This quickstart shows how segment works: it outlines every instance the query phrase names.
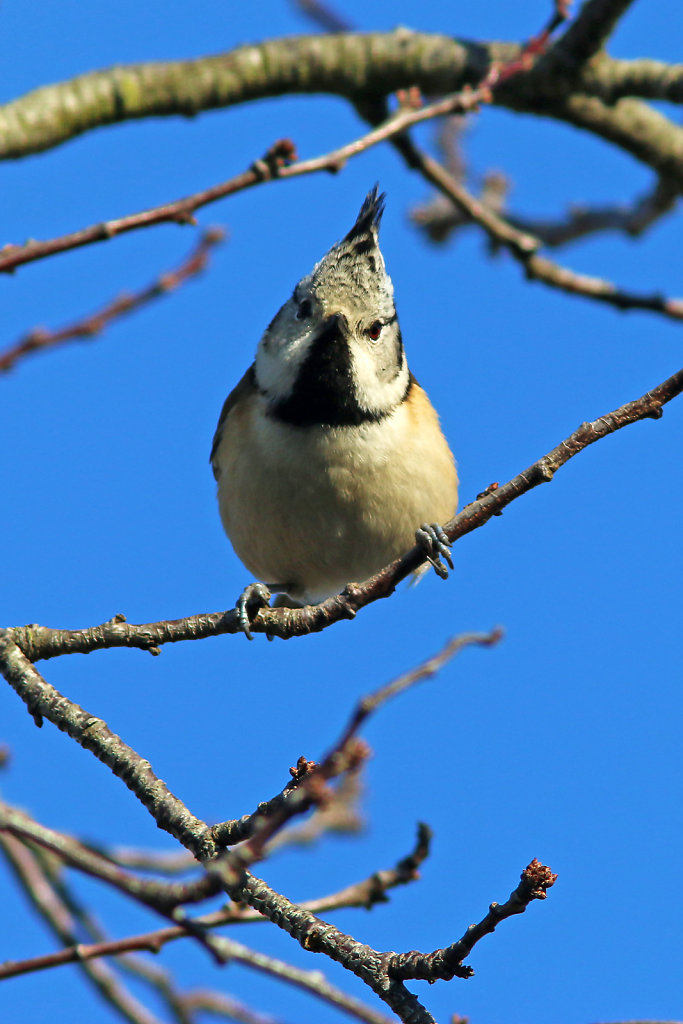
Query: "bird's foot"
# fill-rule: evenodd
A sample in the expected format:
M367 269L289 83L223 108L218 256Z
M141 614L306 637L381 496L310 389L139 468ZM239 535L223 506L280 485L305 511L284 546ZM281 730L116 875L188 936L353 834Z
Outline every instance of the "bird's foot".
M267 585L259 582L254 582L246 587L240 595L236 603L236 609L241 629L249 640L254 640L250 629L252 621L261 609L269 606L271 592Z
M453 563L451 555L451 545L442 527L438 523L432 524L422 524L415 534L417 544L423 549L426 559L432 566L439 577L445 580L448 576L448 569L442 560L443 558L452 571Z

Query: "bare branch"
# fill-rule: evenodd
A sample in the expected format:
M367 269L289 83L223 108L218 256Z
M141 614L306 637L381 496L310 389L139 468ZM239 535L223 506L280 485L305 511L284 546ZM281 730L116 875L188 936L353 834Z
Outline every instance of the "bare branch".
M626 97L638 97L644 99L667 101L673 103L683 103L683 64L670 64L656 60L644 58L629 60L609 58L602 55L594 57L581 71L582 84L581 91L587 95L596 97L608 104L613 104Z
M343 750L358 731L367 718L385 703L418 683L431 678L439 672L443 666L467 646L495 646L503 636L501 629L495 629L487 634L473 633L459 635L450 639L439 652L416 667L402 674L394 680L361 699L340 739L320 767L322 771L327 763L331 767L336 756Z
M503 905L492 903L487 914L479 924L471 925L463 937L452 945L429 954L421 954L415 951L405 954L388 954L387 969L390 976L403 980L420 979L432 982L439 979L448 980L455 976L468 979L474 972L462 962L482 937L493 932L498 923L507 918L524 912L533 900L546 898L548 889L555 883L557 876L535 858L522 873L520 883Z
M23 245L5 245L0 251L0 273L13 271L20 265L117 236L130 231L166 222L186 223L193 220L198 209L217 200L274 179L292 178L324 170L337 173L350 158L416 124L453 112L463 113L477 109L482 103L491 101L494 90L528 69L541 52L557 19L553 19L546 30L523 47L513 60L492 64L475 90L468 88L419 109L404 107L365 135L320 157L293 163L296 158L296 148L290 139L281 139L274 143L264 156L243 173L210 188L153 208L101 223L46 241L31 241Z
M67 883L63 866L59 859L40 847L33 848L41 867L57 895L72 916L84 941L95 942L106 941L109 937L94 916L75 894ZM163 967L133 955L118 958L117 965L121 971L142 980L153 988L158 996L162 999L176 1024L194 1024L191 1014L184 1007L181 994L176 988L170 974Z
M32 240L23 245L6 245L0 249L0 273L15 271L18 266L90 244L107 240L130 231L167 222L182 224L195 223L194 215L198 209L217 200L280 175L283 167L294 158L295 152L293 145L289 140L278 140L261 159L254 164L246 172L210 188L156 207L116 219L112 219L45 241Z
M68 910L59 898L32 853L20 840L8 835L0 835L0 846L27 896L60 942L67 944L73 949L79 949L75 924ZM154 1015L129 992L111 968L105 963L83 963L81 967L86 977L108 1003L132 1024L161 1024L160 1020ZM81 963L80 958L74 957L75 962Z
M323 156L295 163L296 151L292 140L282 139L273 144L262 159L258 160L244 173L213 187L145 211L101 223L43 242L33 240L23 245L5 245L0 252L0 272L13 271L20 265L99 241L103 241L129 231L165 222L186 223L193 220L198 209L221 198L276 178L290 178L323 170L338 172L348 159L416 124L453 112L465 113L492 101L494 91L530 69L545 49L553 32L564 18L556 12L541 33L529 40L511 59L491 62L474 90L469 87L421 108L404 106L380 125L362 137Z
M417 84L426 94L439 95L458 90L465 84L480 81L492 62L513 60L521 53L519 44L458 41L448 36L419 33L403 28L387 33L346 33L292 37L238 47L229 52L193 60L131 64L90 72L57 84L42 87L0 107L0 159L14 159L51 148L96 127L141 118L167 116L195 116L200 112L273 96L312 93L329 93L349 98L386 95Z
M218 228L211 228L204 232L196 245L180 266L159 276L152 284L134 294L123 294L105 306L101 310L65 327L53 332L41 327L35 328L13 345L0 354L0 372L11 370L18 360L29 354L58 346L68 341L94 338L115 319L133 312L176 289L206 268L210 250L224 239L224 232Z
M238 848L227 852L209 866L208 871L222 880L224 884L236 884L245 868L263 858L273 839L287 821L307 810L312 802L325 804L329 798L325 785L330 779L345 771L354 771L367 755L366 746L355 738L361 726L370 715L386 702L422 680L431 678L455 655L468 646L492 646L500 640L503 631L495 630L488 634L463 634L452 639L438 653L375 692L362 699L336 743L318 765L312 764L302 776L299 784L289 800L272 805L253 825L250 839ZM423 841L427 842L427 836L423 834Z
M211 990L197 989L185 994L182 1000L184 1008L188 1011L200 1011L218 1016L224 1017L239 1024L280 1024L279 1019L256 1012L233 997Z
M328 896L302 902L300 906L313 914L347 908L370 908L379 902L388 902L387 892L397 886L411 883L419 878L418 868L429 853L431 835L427 826L419 824L415 848L392 868L378 871L366 879ZM89 945L82 944L18 962L8 961L0 964L0 980L85 960L140 951L158 952L166 943L187 937L187 930L180 926L170 926L147 933L116 940L104 938ZM204 929L212 929L227 925L265 922L263 916L250 908L237 904L232 904L219 910L193 919L196 925Z
M556 43L550 56L550 60L556 60L564 66L578 66L586 62L603 47L613 32L620 19L632 4L634 0L585 0L577 16L570 24L563 35Z
M553 220L536 219L512 213L506 214L505 218L508 224L525 234L535 236L544 247L557 248L590 235L612 231L622 233L633 238L638 237L661 218L675 209L679 198L678 189L671 183L658 178L654 186L630 204L623 203L601 206L573 203L564 217ZM411 212L411 220L426 232L431 240L438 243L445 242L457 229L478 223L461 207L455 206L445 193L437 192L429 201L414 208ZM490 172L485 176L480 195L474 197L482 206L496 214L502 214L508 184L503 174ZM445 164L458 181L464 181L464 173L456 174ZM492 239L492 247L495 252L500 246Z
M538 281L561 291L608 304L622 311L637 309L658 313L675 320L683 320L683 299L665 298L658 294L644 295L622 290L607 280L574 272L538 253L542 243L541 239L515 227L488 205L472 196L461 182L436 160L413 144L406 134L392 138L393 146L400 151L409 166L417 170L451 200L461 212L484 229L493 243L506 249L521 265L527 278Z
M316 803L315 798L307 793L303 800L295 795L314 764L301 756L296 769L290 769L292 777L284 790L267 801L261 802L255 811L240 818L215 824L211 828L212 838L218 847L226 847L247 841L262 827L263 821L281 813L287 815L287 807L292 801L297 800L298 813L303 813Z
M46 718L91 752L125 782L128 787L151 813L159 826L172 834L199 858L214 856L216 850L207 825L189 812L185 806L154 773L149 763L111 731L103 720L91 715L74 702L69 701L42 677L4 631L0 631L0 665L3 675L27 705L29 712L39 725Z
M554 473L582 450L612 433L640 420L661 418L663 406L683 391L683 369L642 396L591 422L583 424L556 447L505 484L491 488L481 497L463 508L445 527L452 542L482 526L514 500L541 484L552 480ZM140 625L128 624L121 615L101 625L81 630L61 630L35 625L6 629L7 639L16 644L31 662L72 653L86 653L103 648L126 647L157 651L162 644L242 632L236 611L229 610ZM363 584L349 584L342 593L319 604L301 609L263 609L253 621L252 629L285 639L320 631L343 619L353 618L359 609L379 599L389 597L399 583L418 568L424 557L423 550L417 546Z
M367 1007L359 1001L347 995L329 982L319 970L309 971L303 970L278 959L252 950L233 940L221 937L217 940L226 958L291 984L335 1007L351 1016L368 1024L391 1024L389 1018Z
M247 904L291 936L305 949L322 952L355 974L375 991L406 1024L433 1024L434 1020L412 993L387 973L387 954L381 954L318 918L308 910L293 903L242 867L243 859L230 852L215 856L215 845L210 841L208 827L188 811L154 774L149 764L109 730L104 722L91 716L57 692L37 672L5 630L0 635L0 665L6 678L36 717L45 716L119 774L147 808L160 826L168 831L201 858L209 874L217 879L234 902ZM207 936L206 931L198 922L182 915L180 920L187 933L199 939L219 959L232 955L217 936ZM250 854L259 856L264 842L281 823L282 817L268 822L250 842ZM357 714L343 735L345 757L352 758L347 739L353 730ZM385 692L398 692L420 677L415 673L412 679ZM320 775L335 755L334 751L322 765ZM424 673L434 670L433 664Z
M39 824L22 812L0 801L0 832L33 842L49 850L70 866L119 890L138 902L160 912L167 913L182 904L199 902L211 897L221 890L205 875L195 882L166 883L148 879L141 879L113 864L110 860L88 848L75 839Z
M335 788L331 790L328 798L316 807L314 812L304 824L287 826L270 840L266 848L266 855L269 859L271 855L285 847L311 845L327 834L357 834L364 829L364 820L358 806L362 791L360 780L362 764L356 768L348 771Z
M90 840L83 843L87 848L98 853L109 861L122 867L137 871L152 872L163 875L172 876L183 873L197 867L197 861L191 854L183 850L173 851L153 851L130 846L118 846L111 848Z

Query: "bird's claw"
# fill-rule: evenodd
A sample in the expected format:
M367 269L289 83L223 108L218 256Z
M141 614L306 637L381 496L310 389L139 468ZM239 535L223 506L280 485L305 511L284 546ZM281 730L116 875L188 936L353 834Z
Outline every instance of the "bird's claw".
M432 566L439 577L445 580L448 576L448 569L442 560L443 558L452 571L453 563L451 555L451 547L448 538L443 529L437 522L433 524L422 524L415 534L417 544L423 549L426 559Z
M251 623L261 608L268 607L272 593L264 583L254 582L246 587L240 595L236 603L236 609L241 629L249 640L254 640L250 629Z

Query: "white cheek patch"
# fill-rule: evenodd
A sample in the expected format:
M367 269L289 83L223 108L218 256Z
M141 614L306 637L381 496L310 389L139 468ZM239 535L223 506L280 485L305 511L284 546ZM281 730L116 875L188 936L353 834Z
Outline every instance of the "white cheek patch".
M312 343L314 332L310 329L300 335L273 345L271 335L267 346L262 339L258 346L255 364L256 378L258 386L274 398L286 398L293 392L295 384Z
M372 412L384 412L396 406L403 400L408 385L409 373L405 357L402 367L393 378L382 372L385 360L393 357L393 350L390 356L384 347L370 348L365 342L353 339L350 346L352 362L352 377L354 381L357 401L362 409Z

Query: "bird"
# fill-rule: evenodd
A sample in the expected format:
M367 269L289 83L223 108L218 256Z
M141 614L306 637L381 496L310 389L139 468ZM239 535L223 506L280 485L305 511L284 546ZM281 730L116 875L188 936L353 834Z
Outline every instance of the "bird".
M458 482L455 460L442 431L436 411L408 367L394 301L393 287L379 245L379 230L387 196L375 186L366 197L352 227L300 281L262 334L254 361L224 403L215 433L210 459L216 481L220 518L234 551L257 581L244 589L237 603L240 627L250 640L252 616L276 594L275 605L294 607L318 603L342 590L349 581L364 581L418 542L440 577L449 575L443 560L453 569L448 539L440 525L456 514Z

